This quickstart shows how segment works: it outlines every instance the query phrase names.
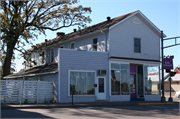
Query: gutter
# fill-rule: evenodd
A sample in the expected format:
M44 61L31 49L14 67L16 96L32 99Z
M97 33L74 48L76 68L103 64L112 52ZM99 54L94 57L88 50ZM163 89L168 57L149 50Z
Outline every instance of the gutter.
M47 72L43 73L29 74L25 75L26 76L24 77L36 76L48 74L51 74L58 73L58 69L57 71ZM2 79L6 79L19 78L24 76L24 75L21 75L17 76L13 76L5 77Z

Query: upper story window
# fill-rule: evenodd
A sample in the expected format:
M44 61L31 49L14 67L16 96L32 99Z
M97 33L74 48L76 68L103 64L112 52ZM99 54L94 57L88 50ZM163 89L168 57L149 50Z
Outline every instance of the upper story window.
M32 56L31 62L32 60L31 64L32 63L34 67L36 65L35 61L36 63L36 53L34 53L30 56Z
M74 42L70 44L70 49L75 49L75 43Z
M44 60L45 60L44 54L45 54L43 50L42 55L42 64L44 64Z
M139 38L134 38L134 52L140 53L141 51L141 42Z
M36 62L36 52L34 55L34 59Z
M97 38L94 38L93 41L93 51L97 51Z
M31 60L34 60L35 58L35 54L31 54Z
M54 49L51 49L51 62L54 62Z

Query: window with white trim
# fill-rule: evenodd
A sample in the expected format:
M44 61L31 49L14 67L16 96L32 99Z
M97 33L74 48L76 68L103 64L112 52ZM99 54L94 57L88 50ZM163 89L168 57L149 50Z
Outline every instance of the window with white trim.
M123 64L115 63L111 63L111 95L129 95L129 64Z
M37 57L35 52L34 57L34 61L36 62Z
M145 95L159 95L160 93L160 80L159 73L160 75L159 66L154 66L144 65L144 80L145 84L144 82L145 86Z
M97 51L97 38L94 38L93 41L93 51Z
M42 55L42 64L44 64L45 56L45 52L43 50Z
M70 85L69 83L70 87L70 95L72 95L72 89L74 89L74 95L95 95L95 90L94 86L95 80L95 72L88 72L74 71L70 71Z
M54 49L51 49L51 62L54 62Z
M70 44L70 49L75 49L75 43L74 42Z
M134 38L134 52L139 53L141 52L141 43L139 38Z

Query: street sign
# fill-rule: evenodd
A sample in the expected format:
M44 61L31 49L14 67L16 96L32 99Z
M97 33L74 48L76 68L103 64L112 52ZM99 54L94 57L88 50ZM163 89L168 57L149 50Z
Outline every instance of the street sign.
M173 69L173 57L169 57L171 58L164 58L164 69Z

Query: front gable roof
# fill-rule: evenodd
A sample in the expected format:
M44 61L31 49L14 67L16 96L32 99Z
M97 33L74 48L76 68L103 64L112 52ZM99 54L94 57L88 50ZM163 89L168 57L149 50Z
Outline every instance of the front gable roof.
M130 15L124 19L113 25L108 28L111 29L118 25L119 24L120 24L130 18L136 15L140 18L141 18L142 21L146 24L160 37L161 37L161 30L152 23L143 13L138 10L134 12L132 12L134 13ZM163 33L163 37L166 37L165 33L164 35Z

